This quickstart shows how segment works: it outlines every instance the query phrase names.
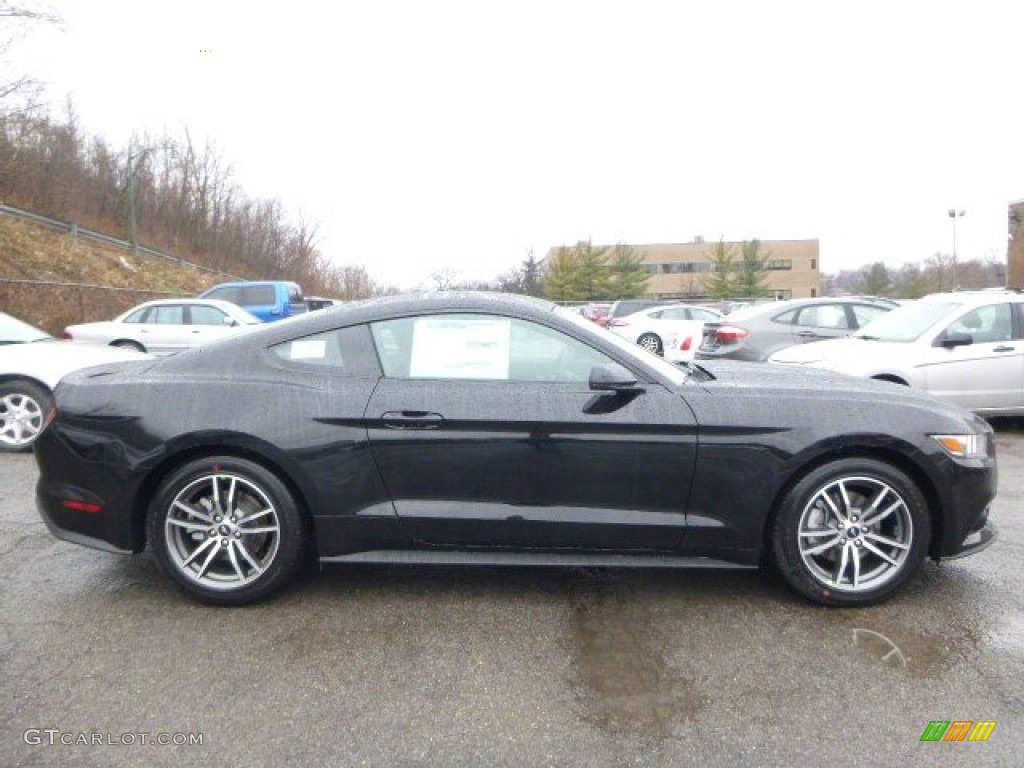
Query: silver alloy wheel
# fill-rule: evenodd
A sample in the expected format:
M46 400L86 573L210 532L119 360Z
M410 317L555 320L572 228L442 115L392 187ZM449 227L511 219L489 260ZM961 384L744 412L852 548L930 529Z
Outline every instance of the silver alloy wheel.
M837 479L822 487L805 506L800 518L797 535L800 555L810 575L827 588L843 592L863 592L876 589L896 577L902 570L911 548L914 533L910 510L905 500L891 486L876 478L863 476L850 476Z
M208 589L226 591L238 589L258 579L274 561L280 544L281 530L278 512L264 491L246 477L228 472L217 472L202 476L192 481L175 496L168 509L164 530L168 553L173 564L190 580Z
M36 439L42 428L44 416L40 403L27 394L18 392L11 392L0 397L0 442L8 446L15 448L26 446Z
M647 333L641 336L638 340L638 345L650 352L659 355L661 354L661 343L659 339L655 334Z

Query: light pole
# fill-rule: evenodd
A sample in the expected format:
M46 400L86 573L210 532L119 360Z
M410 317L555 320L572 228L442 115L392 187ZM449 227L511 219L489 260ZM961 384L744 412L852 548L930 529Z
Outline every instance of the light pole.
M956 234L957 228L957 219L963 217L967 211L963 210L958 211L952 208L948 210L948 215L952 222L953 239L952 262L952 280L951 289L957 291L957 238Z

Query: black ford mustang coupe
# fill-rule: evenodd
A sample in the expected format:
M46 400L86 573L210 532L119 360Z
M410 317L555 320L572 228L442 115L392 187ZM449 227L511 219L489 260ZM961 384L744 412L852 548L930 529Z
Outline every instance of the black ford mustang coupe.
M111 551L137 554L149 544L161 568L193 597L228 606L258 600L282 588L308 555L324 562L380 562L646 566L773 566L798 593L826 605L863 605L885 599L910 577L924 559L958 557L984 548L996 535L986 519L997 481L991 428L975 415L908 388L817 371L725 361L681 369L545 301L498 294L469 293L390 297L325 310L159 360L114 364L73 374L58 385L52 420L36 443L38 509L56 537Z

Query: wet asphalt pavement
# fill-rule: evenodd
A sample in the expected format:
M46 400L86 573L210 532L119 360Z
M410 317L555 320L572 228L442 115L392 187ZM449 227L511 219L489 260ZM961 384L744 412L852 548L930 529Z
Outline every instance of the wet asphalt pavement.
M274 601L241 609L211 609L189 601L160 576L149 556L121 557L60 542L50 536L34 511L35 464L31 456L0 455L0 687L3 701L0 766L200 765L465 766L741 766L1020 765L1024 735L1024 433L1020 425L999 426L1000 491L992 512L1001 537L992 548L969 559L927 565L908 587L883 606L852 610L823 609L795 597L779 582L754 572L336 566L300 581ZM921 743L930 720L989 720L998 723L986 743Z

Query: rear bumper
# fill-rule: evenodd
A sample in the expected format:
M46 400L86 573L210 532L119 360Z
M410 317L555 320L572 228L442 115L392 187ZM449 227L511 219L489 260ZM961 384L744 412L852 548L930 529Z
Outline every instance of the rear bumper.
M135 554L134 550L120 547L98 536L81 533L61 525L48 510L48 506L42 502L41 497L37 494L36 502L38 510L49 532L58 539L90 548L118 554Z
M49 488L41 480L36 489L36 508L51 534L62 540L109 552L128 554L140 552L145 545L140 536L133 533L129 517L116 506L105 505L101 512L87 512L68 508L62 503L66 499L87 499L92 501L98 498L91 494L87 495L79 489L63 486L58 489Z

